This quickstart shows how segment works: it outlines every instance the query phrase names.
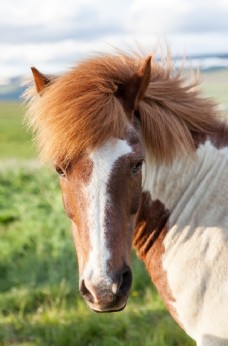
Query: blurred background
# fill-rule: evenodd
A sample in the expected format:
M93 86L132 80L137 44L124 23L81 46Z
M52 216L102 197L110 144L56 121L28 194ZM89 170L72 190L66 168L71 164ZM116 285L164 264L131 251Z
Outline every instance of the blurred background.
M185 67L201 68L202 91L205 96L214 97L224 115L228 113L228 0L131 0L110 2L101 0L9 0L0 2L0 346L14 345L27 346L43 345L63 346L88 345L93 346L154 345L158 346L195 345L171 319L146 273L142 264L138 261L133 252L133 265L134 281L128 305L123 312L116 314L94 315L87 307L78 294L77 265L69 222L64 215L57 178L50 167L41 167L32 140L31 134L27 131L23 120L25 109L21 102L20 96L24 90L22 80L30 75L30 66L35 66L45 73L61 73L79 61L98 52L110 52L115 47L126 50L142 46L148 52L158 45L169 44L176 66L180 65L183 55L186 59Z

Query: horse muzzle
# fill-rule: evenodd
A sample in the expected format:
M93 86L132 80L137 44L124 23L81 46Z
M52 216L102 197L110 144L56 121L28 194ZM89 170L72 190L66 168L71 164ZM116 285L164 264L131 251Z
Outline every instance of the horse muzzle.
M92 279L85 278L80 281L80 292L87 303L92 310L96 312L112 312L124 310L132 283L132 273L130 267L125 266L124 270L116 275L114 280L108 279L97 279L92 276Z

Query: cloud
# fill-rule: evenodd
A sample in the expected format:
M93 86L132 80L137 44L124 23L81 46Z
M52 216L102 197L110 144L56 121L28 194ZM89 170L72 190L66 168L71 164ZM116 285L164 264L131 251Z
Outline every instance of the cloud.
M146 0L143 1L139 0L134 0L131 9L131 15L132 19L129 23L129 28L132 32L136 33L140 33L145 35L152 34L157 33L155 34L166 33L171 32L177 28L177 23L179 22L179 18L184 15L187 14L190 7L189 0L171 0L173 1L165 0L154 1Z
M163 34L191 32L211 32L228 31L228 2L225 0L201 0L197 1L193 0L161 0L157 1L149 0L134 0L131 9L131 15L132 19L129 23L129 28L132 32L146 35L150 34Z
M71 25L68 24L68 28L45 26L41 29L39 25L33 25L29 27L26 25L21 25L19 29L17 25L11 25L10 30L8 26L0 24L0 33L1 31L0 43L22 44L25 43L43 43L47 42L49 43L56 42L73 39L82 41L87 40L92 40L106 37L113 34L117 34L122 35L124 30L120 26L116 26L112 23L103 24L105 23L99 23L95 24L92 19L88 21L89 25L86 25L77 21ZM96 30L93 28L96 27Z
M34 65L48 72L53 73L63 69L74 61L88 55L92 51L99 51L110 50L110 44L123 49L134 46L135 41L150 49L159 37L170 42L174 53L181 54L185 51L191 54L201 54L205 52L226 52L228 45L228 0L164 0L117 0L113 2L101 0L8 0L0 2L0 70L2 75L24 74L29 70L29 66Z
M189 10L186 16L181 19L178 26L178 30L182 32L219 32L228 31L228 8L227 4L223 1L216 1L208 0L206 1L198 2L197 6L192 6Z
M121 5L121 0L116 0L116 7L107 6L106 2L99 0L93 2L89 0L81 1L63 0L38 0L34 0L30 1L26 0L18 0L16 8L12 3L12 0L5 2L0 3L0 33L0 42L5 43L36 43L52 42L69 39L84 40L91 40L100 38L110 34L124 34L124 16L125 8L129 1L124 2L125 6ZM118 8L122 8L123 12L119 12Z
M189 33L194 32L228 31L228 4L227 0L198 0L130 0L110 2L103 0L32 0L17 0L16 5L14 0L8 0L0 2L0 43L36 43L54 42L73 39L82 41L86 40L90 41L100 39L104 39L112 35L119 35L120 38L127 35L148 37L154 35L159 35L185 32Z

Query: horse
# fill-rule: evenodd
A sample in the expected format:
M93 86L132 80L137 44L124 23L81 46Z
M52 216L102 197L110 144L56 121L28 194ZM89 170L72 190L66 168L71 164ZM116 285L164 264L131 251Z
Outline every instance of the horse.
M120 311L125 308L132 283L131 252L133 243L139 258L143 261L150 276L172 317L199 346L228 345L228 218L227 207L228 185L228 126L221 118L215 102L202 96L195 81L188 81L182 70L175 70L171 56L158 60L154 54L147 56L120 52L113 54L101 54L80 62L69 71L59 76L46 75L32 67L34 81L28 90L26 98L28 105L27 117L29 126L33 129L42 161L51 161L59 176L64 209L71 222L79 269L79 290L89 307L95 312L109 312Z

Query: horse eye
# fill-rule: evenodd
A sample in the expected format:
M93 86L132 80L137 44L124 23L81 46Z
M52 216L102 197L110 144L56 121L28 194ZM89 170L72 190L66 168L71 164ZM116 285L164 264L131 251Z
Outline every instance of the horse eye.
M133 167L131 171L132 175L134 175L140 172L142 168L143 162L143 160L141 160L137 162Z
M57 173L60 175L58 176L65 177L65 174L63 170L58 166L55 167Z

